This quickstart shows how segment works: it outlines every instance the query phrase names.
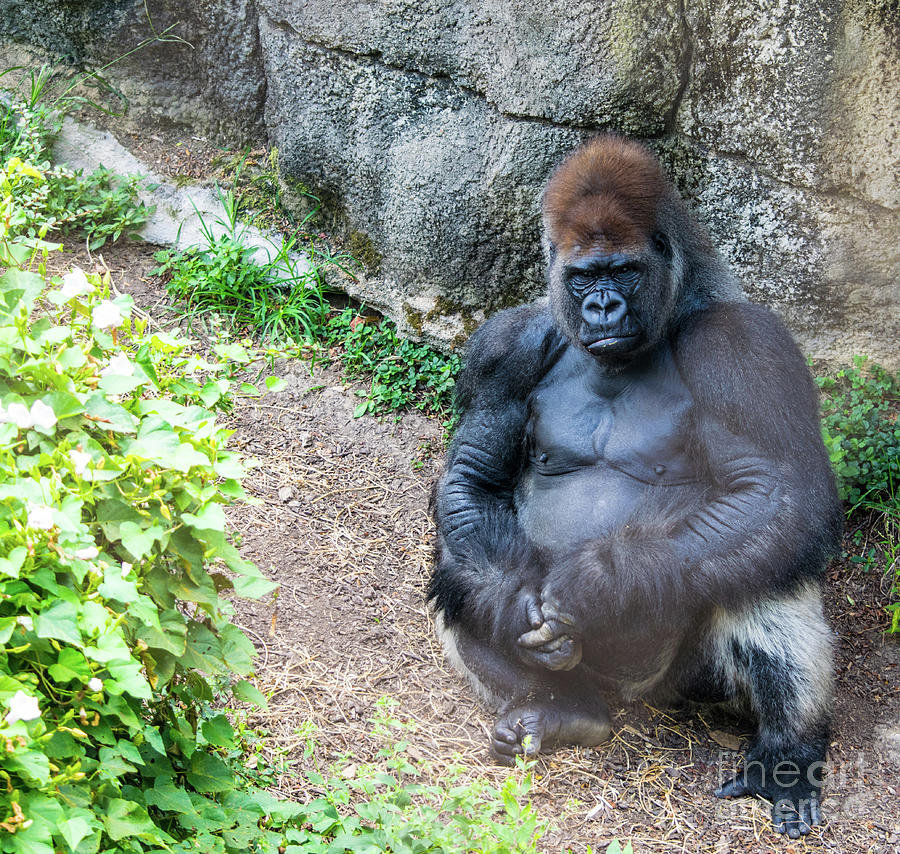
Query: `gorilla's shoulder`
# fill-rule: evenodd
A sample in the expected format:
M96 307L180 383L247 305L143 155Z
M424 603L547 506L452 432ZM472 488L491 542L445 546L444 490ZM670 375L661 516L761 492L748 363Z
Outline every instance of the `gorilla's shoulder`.
M709 307L692 315L682 326L675 340L676 355L680 363L692 367L697 363L708 363L717 357L727 359L730 364L765 371L782 367L793 357L802 360L802 356L790 333L776 314L767 307L742 301L714 303Z
M467 342L464 357L464 369L457 383L457 401L464 408L468 406L474 396L479 393L498 394L507 399L527 395L557 360L566 346L566 339L557 331L547 299L541 299L533 302L497 312L481 325Z
M755 421L765 419L790 423L798 418L811 423L817 419L818 397L803 356L788 330L775 313L766 307L745 302L716 303L692 316L681 328L673 343L675 358L682 376L695 397L710 409L730 416L729 420Z

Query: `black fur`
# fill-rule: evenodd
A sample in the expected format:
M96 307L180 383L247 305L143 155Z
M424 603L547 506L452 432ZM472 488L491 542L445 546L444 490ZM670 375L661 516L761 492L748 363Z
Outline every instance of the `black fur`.
M526 749L524 734L544 743L586 742L606 731L600 687L612 685L627 694L692 691L689 685L748 708L760 724L743 780L723 788L722 795L758 794L781 801L773 815L777 827L795 836L818 819L818 785L780 786L770 778L777 765L794 762L803 776L823 758L829 714L830 641L818 608L817 587L826 561L839 545L842 514L820 433L816 391L799 350L775 315L747 303L701 229L643 147L607 136L576 150L552 177L544 202L549 298L492 316L472 337L456 396L462 419L432 503L439 536L428 596L449 632L448 639L472 676L512 709L499 718L492 745L503 760Z

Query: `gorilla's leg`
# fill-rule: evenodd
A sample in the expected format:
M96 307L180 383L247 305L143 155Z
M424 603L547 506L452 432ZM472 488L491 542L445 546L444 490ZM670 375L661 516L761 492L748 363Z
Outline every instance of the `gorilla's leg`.
M584 664L564 672L532 669L504 654L459 626L447 627L439 611L436 615L436 628L448 659L460 673L467 678L481 697L500 711L491 736L491 752L503 764L513 764L516 755L550 751L564 745L596 746L607 738L611 729L608 711L595 675Z
M770 801L775 829L796 839L820 821L819 803L829 726L831 689L831 633L822 614L819 590L808 586L792 595L766 601L738 613L719 613L712 621L708 650L714 662L715 681L729 698L749 706L758 721L758 731L748 751L741 771L715 793L720 797L759 795Z

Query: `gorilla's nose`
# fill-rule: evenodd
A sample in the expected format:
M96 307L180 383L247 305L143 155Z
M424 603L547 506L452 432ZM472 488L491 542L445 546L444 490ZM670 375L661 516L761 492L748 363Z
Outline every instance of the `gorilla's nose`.
M584 320L591 326L613 327L621 323L627 312L627 303L624 297L616 290L600 288L587 295L582 304L581 310Z

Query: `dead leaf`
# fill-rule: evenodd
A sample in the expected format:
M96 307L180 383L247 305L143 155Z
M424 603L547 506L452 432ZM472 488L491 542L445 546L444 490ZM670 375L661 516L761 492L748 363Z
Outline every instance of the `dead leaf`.
M709 736L718 744L727 749L737 751L741 749L742 739L732 734L719 730L709 730Z

